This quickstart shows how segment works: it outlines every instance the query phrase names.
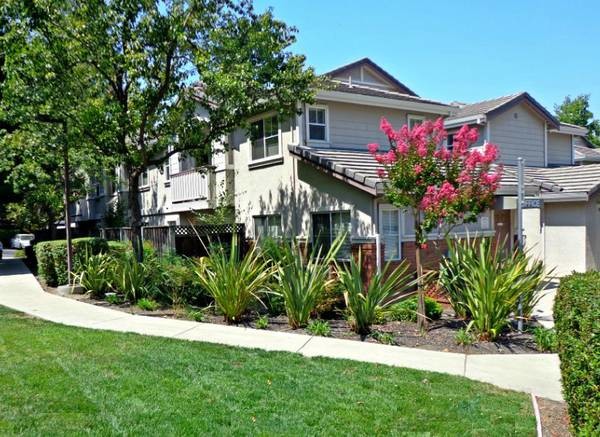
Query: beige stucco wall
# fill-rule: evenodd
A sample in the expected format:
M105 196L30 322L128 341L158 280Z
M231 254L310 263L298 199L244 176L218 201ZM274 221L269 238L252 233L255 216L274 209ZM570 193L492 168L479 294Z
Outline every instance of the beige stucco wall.
M563 276L575 271L585 271L587 267L586 257L588 244L586 240L587 210L587 204L583 202L566 202L562 203L548 203L544 204L545 218L545 260L548 268L556 268L554 275Z
M544 138L545 132L545 128L544 121L525 104L521 103L498 114L488 118L490 138L489 141L499 146L500 155L499 160L503 163L512 165L516 165L518 156L524 157L527 166L544 166L545 162Z
M545 250L544 231L544 225L543 220L544 214L542 209L531 208L533 209L523 209L523 226L525 241L525 248L534 259L544 260Z
M324 211L350 211L352 219L352 235L367 235L371 233L372 196L330 176L309 164L297 161L288 151L288 144L298 144L301 133L298 128L302 121L298 120L287 130L281 131L281 160L273 164L255 168L250 167L250 143L245 130L239 129L232 135L233 162L235 169L235 203L240 221L246 224L248 237L254 237L254 215L281 214L283 231L286 236L303 236L311 238L311 212Z
M593 269L600 269L600 203L600 194L596 194L588 201L586 209L586 222L587 226L586 241L586 266L588 270Z

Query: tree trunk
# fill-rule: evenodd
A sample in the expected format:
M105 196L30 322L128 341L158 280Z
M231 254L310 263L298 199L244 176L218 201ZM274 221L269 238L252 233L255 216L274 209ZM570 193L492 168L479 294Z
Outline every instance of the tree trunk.
M64 200L64 209L65 233L67 249L67 285L70 285L72 281L72 274L73 264L72 259L73 255L70 224L71 225L69 210L70 188L69 173L70 173L68 153L67 125L64 122L63 127L65 135L63 149L63 160L64 194L63 192Z
M142 215L139 194L139 180L140 172L128 169L128 206L130 214L130 224L132 231L131 240L134 253L138 262L143 262L144 255L143 250L143 244L141 232L142 223Z
M423 283L423 268L421 258L421 233L420 229L421 223L419 211L414 215L415 233L415 256L417 272L418 299L417 318L417 325L419 330L423 331L427 329L427 325L425 301L425 291Z

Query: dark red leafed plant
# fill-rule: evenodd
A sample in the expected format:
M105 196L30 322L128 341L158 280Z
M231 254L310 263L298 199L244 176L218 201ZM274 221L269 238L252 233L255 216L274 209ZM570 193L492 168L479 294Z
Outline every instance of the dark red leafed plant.
M498 148L489 142L480 148L470 148L477 142L478 132L476 128L462 127L454 137L452 150L443 145L447 135L441 118L435 121L426 121L410 129L406 124L396 131L385 118L382 118L380 127L389 140L389 148L382 150L379 144L368 144L369 151L382 166L378 171L380 177L386 179L385 190L387 199L396 207L410 209L414 219L417 273L422 278L421 249L426 248L429 233L438 227L448 231L457 224L476 221L479 214L491 207L495 191L498 187L502 173L502 167L493 165L498 155ZM426 324L423 286L420 280L419 291L418 326L423 329Z

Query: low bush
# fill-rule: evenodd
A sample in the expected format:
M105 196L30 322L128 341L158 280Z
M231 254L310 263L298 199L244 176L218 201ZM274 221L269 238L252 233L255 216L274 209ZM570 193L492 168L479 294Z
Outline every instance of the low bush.
M141 309L145 311L154 311L158 309L159 305L155 300L146 298L142 298L137 301L137 306Z
M390 345L394 345L395 343L395 339L393 334L388 332L374 331L371 335L371 337L380 343Z
M316 336L320 336L327 337L331 335L331 328L328 322L323 320L311 320L307 326L307 331Z
M67 247L65 239L35 243L35 250L38 267L38 272L41 278L45 281L47 285L54 287L60 285L68 284L67 259ZM73 254L73 272L76 274L80 272L82 267L89 256L108 251L108 244L106 240L99 238L78 238L72 240Z
M371 325L377 321L378 311L392 304L402 297L402 293L416 284L415 280L411 279L412 275L408 272L409 266L408 262L403 262L391 272L389 272L390 263L386 265L381 272L376 272L365 286L361 269L360 254L358 261L352 258L347 266L339 271L339 279L343 287L347 307L351 314L352 329L359 334L367 334L370 330Z
M195 272L195 266L193 260L176 256L169 256L160 259L160 268L162 272L162 281L159 285L161 292L161 298L167 303L178 306L187 304L196 305L202 305L206 304L205 294L198 278Z
M600 272L593 271L585 273L575 273L561 279L554 305L554 314L557 345L561 368L563 391L568 407L571 424L576 435L587 436L600 435Z
M187 313L190 318L197 322L203 322L205 318L204 311L200 310L192 309Z
M262 316L261 316L257 319L255 324L257 329L267 329L269 323L268 316L264 315Z
M115 267L115 263L112 257L104 252L96 255L91 255L82 266L78 275L78 282L95 298L102 298L107 291L109 291L111 285L111 281Z
M310 317L326 288L335 280L330 277L330 266L334 261L338 252L345 240L345 235L340 235L334 241L329 249L325 253L320 246L314 245L309 253L306 247L302 248L298 242L283 241L276 248L267 253L276 267L276 274L275 291L283 297L289 325L294 329L306 326Z
M460 328L456 333L454 338L457 345L466 346L470 346L476 342L476 339L474 335L466 329L464 328Z
M524 316L528 316L541 296L539 289L546 275L542 261L532 259L527 252L506 250L503 244L499 243L495 245L492 238L483 238L472 240L468 239L448 241L450 255L442 261L439 274L440 285L448 292L449 299L457 316L469 319L468 329L473 328L482 340L493 340L506 328L510 315L516 313L521 298Z
M137 261L133 253L128 253L115 260L113 274L111 280L111 287L115 292L119 292L123 294L126 300L134 303L143 298L156 297L160 295L160 290L159 286L164 280L164 275L157 260L151 257L147 258L141 263Z
M543 352L556 352L557 346L557 342L556 333L554 329L548 329L541 327L537 327L533 329L533 334L537 348Z
M108 253L112 255L118 255L116 256L122 255L132 250L131 244L127 242L115 241L108 241Z
M390 306L384 311L384 317L388 320L417 322L418 298L414 296ZM426 317L431 320L436 320L441 317L443 310L441 304L431 297L425 296Z
M202 287L212 296L218 309L222 312L226 321L231 322L238 322L254 300L260 300L259 295L267 285L271 278L273 271L269 261L260 256L255 245L244 257L240 256L240 246L235 236L229 249L219 246L213 246L208 257L201 258L197 265L196 274Z
M111 292L105 294L105 300L109 303L114 305L118 305L122 303L123 301L121 297L117 294L113 292Z

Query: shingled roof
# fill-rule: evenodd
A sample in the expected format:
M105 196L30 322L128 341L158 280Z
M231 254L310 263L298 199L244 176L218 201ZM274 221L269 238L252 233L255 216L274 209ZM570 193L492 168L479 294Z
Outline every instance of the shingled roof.
M575 162L600 162L600 149L592 148L585 146L580 146L574 145L575 157Z
M517 93L475 103L458 106L456 112L445 120L446 125L450 125L454 122L461 121L465 119L491 116L497 113L505 110L520 103L525 102L554 128L559 129L560 124L559 121L527 92Z
M333 80L331 80L332 87L331 91L337 91L362 95L386 98L396 100L439 105L451 108L451 106L445 103L433 100L425 99L412 94L408 94L360 85L354 84L351 85L345 82Z

